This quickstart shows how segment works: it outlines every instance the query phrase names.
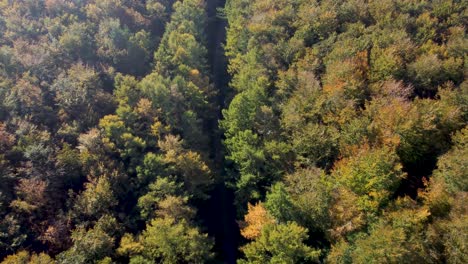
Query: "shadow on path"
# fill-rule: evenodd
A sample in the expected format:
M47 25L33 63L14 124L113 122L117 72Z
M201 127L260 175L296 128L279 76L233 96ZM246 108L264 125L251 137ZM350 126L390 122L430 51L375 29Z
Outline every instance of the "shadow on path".
M205 33L207 37L207 45L209 56L209 62L211 69L211 79L218 92L217 97L217 103L219 107L218 116L218 120L212 124L213 137L212 144L212 155L215 165L215 173L217 176L217 182L210 194L210 199L199 206L199 214L207 229L209 235L215 238L215 250L218 254L215 261L222 263L236 263L238 252L238 242L240 237L239 228L236 222L236 209L234 205L234 193L232 189L226 187L225 180L224 159L225 151L222 143L223 135L218 127L218 123L222 116L221 110L226 107L226 97L229 80L229 76L227 72L227 59L226 59L223 46L225 42L227 21L219 16L218 17L217 8L224 8L225 0L207 0L207 5L208 25Z

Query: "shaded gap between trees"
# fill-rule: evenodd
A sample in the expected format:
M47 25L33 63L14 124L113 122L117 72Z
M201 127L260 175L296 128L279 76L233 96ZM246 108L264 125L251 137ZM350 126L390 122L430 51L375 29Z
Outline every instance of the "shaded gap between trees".
M217 104L218 108L217 119L212 121L210 125L210 131L212 131L211 154L214 165L214 171L216 182L208 200L199 205L199 215L209 235L215 239L215 246L214 251L219 253L215 258L215 262L226 263L236 263L238 252L238 247L240 236L239 228L236 222L236 209L234 203L234 191L226 186L225 159L224 161L225 152L223 144L223 134L219 127L219 122L222 118L222 110L226 105L226 96L228 91L229 77L227 70L227 58L225 57L224 46L226 34L227 21L218 14L218 9L225 6L225 0L207 0L206 10L208 18L207 27L205 31L207 41L207 45L211 75L211 79L217 91Z

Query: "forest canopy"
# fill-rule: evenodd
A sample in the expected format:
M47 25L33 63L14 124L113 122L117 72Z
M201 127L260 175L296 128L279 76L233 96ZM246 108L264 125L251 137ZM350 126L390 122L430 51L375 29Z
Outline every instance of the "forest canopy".
M0 0L0 263L99 263L468 263L468 151L468 85L466 78L468 2L459 0L159 0Z

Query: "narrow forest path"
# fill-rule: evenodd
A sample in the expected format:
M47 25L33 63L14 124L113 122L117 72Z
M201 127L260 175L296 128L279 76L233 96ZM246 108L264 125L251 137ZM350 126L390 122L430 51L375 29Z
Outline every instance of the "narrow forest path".
M229 76L227 72L227 59L226 59L223 45L225 44L227 20L218 16L217 9L224 7L226 0L207 0L207 5L208 25L206 30L207 42L207 46L209 54L209 62L211 69L211 79L218 92L217 97L217 103L219 108L218 115L218 119L213 122L211 131L213 131L212 150L212 157L214 161L217 178L216 184L210 195L210 199L200 206L199 212L210 236L215 238L215 252L220 252L216 258L216 262L227 263L236 263L237 254L238 250L239 230L236 220L236 210L234 204L234 194L233 190L227 187L225 181L224 159L225 151L222 143L223 137L223 133L218 129L219 121L222 117L221 111L226 105L226 97L229 80Z

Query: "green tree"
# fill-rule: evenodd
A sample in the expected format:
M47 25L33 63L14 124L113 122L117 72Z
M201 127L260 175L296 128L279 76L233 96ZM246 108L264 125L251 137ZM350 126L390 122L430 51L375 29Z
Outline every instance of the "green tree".
M82 215L89 219L98 219L105 214L112 212L113 207L117 204L117 200L113 192L110 180L107 176L103 175L97 179L92 181L85 184L85 190L78 196L74 205L74 212L77 216Z
M278 182L272 186L270 191L267 193L266 198L265 207L268 211L275 219L281 223L285 223L293 219L294 219L295 209L292 200L290 196L287 192L284 183Z
M66 27L64 31L59 38L59 42L62 49L66 52L67 56L71 57L75 60L80 58L85 61L89 61L93 59L95 55L94 50L91 27L84 23L76 22Z
M169 173L177 176L179 181L184 183L184 186L187 191L196 198L201 199L207 198L206 193L208 189L213 181L212 174L207 164L199 153L189 150L183 148L184 141L177 137L169 135L157 143L164 154L164 160L167 164Z
M240 259L237 263L298 263L306 261L317 261L320 254L320 252L306 245L304 242L308 237L306 229L293 222L282 224L272 224L264 226L260 236L254 241L241 248L247 259Z
M160 177L148 186L149 190L145 195L141 196L138 200L138 206L142 217L147 220L151 219L155 217L157 207L159 203L169 196L180 195L183 189L183 183L177 183L174 179L167 177Z
M447 153L440 157L437 166L437 170L435 170L433 176L434 178L443 180L446 185L448 193L464 192L468 192L468 158L467 148L468 140L468 128L464 128L453 136L452 140L454 144L451 150Z
M60 109L59 113L61 120L65 123L70 122L75 120L79 121L81 131L97 123L98 119L104 114L108 112L112 105L112 100L110 95L103 90L101 81L96 71L89 67L79 64L75 64L65 72L60 74L51 86L51 90L55 92L55 100ZM86 113L84 116L83 111Z
M142 263L141 261L151 262L172 263L188 262L189 263L204 263L212 258L211 250L213 245L211 241L206 235L201 233L197 228L191 226L187 221L183 219L179 221L171 217L157 218L153 220L148 224L146 229L142 234L139 240L142 247L141 255L131 256L130 263Z
M294 217L295 221L306 227L310 230L316 231L319 230L323 231L328 229L330 223L328 210L330 206L332 196L330 182L327 175L323 170L316 168L308 168L306 169L297 169L294 173L286 175L284 182L286 190L291 200L293 207L296 212Z
M156 63L156 72L168 76L174 77L178 75L186 76L192 70L197 70L203 73L207 71L206 67L207 51L204 46L205 42L203 32L206 17L204 13L204 8L205 2L201 0L191 0L187 1L178 1L173 5L174 10L170 22L166 27L166 31L162 39L159 47L154 56Z
M57 259L59 263L99 263L99 261L112 254L112 250L114 246L114 238L106 232L97 224L94 228L88 230L82 227L79 227L72 232L72 239L73 243L72 247L58 255Z
M352 153L352 156L342 159L336 164L332 174L336 181L349 189L359 196L358 203L359 207L371 215L378 213L381 206L388 202L391 196L394 192L405 175L399 162L399 159L394 150L387 147L373 149L368 146L364 146Z

